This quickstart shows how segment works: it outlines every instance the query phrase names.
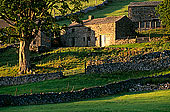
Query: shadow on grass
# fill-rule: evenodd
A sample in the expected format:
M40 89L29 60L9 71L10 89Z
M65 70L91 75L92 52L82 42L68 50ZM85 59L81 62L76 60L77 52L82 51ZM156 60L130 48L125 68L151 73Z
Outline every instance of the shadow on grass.
M13 66L17 64L19 62L17 61L18 59L17 49L15 48L11 48L2 53L0 53L0 67L5 65L9 66Z
M115 50L113 50L110 52L99 50L97 50L91 51L87 49L87 51L80 51L82 50L78 51L67 51L55 53L52 53L47 57L43 59L37 61L42 61L42 63L46 63L52 60L56 60L67 61L65 60L67 56L72 57L78 59L79 62L77 63L81 62L82 62L86 61L83 59L88 58L92 58L96 56L100 56L110 54L114 54L116 53ZM36 60L33 62L37 62ZM70 60L69 58L68 60ZM76 63L78 62L74 62Z

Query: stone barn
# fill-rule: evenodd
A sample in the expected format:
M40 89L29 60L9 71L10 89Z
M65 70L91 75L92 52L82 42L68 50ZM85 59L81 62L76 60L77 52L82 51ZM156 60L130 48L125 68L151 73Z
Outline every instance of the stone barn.
M160 27L160 23L161 23L158 17L158 15L156 15L155 8L156 7L162 2L160 1L147 1L143 2L131 2L128 7L128 16L135 24L137 29L138 28L140 30L147 29L156 28Z
M51 47L51 37L45 35L43 32L39 31L39 32L35 39L31 42L30 46L30 50L37 51L45 51Z
M30 46L30 50L36 50L36 51L40 49L41 47L45 48L43 47L48 48L52 47L51 46L51 38L45 35L43 32L39 31L39 33L35 39L31 42ZM10 27L10 25L3 20L0 20L0 28Z
M74 26L69 26L64 32L63 30L64 35L61 37L62 45L69 47L84 47L95 46L95 33L92 29L91 31L91 28L90 28L79 24Z
M116 40L122 39L133 38L134 38L136 33L134 27L133 22L126 16L116 16L101 18L93 19L92 15L91 17L90 15L88 20L83 20L83 24L74 23L70 24L70 26L66 28L64 33L62 33L62 41L64 46L95 46L102 47L116 44Z

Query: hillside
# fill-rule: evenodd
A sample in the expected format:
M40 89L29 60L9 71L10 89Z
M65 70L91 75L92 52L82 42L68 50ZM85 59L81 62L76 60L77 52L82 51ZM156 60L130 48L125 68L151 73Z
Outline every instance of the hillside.
M143 71L117 72L102 74L85 74L85 68L90 63L94 62L94 64L99 65L98 61L105 63L112 59L118 59L114 62L118 62L122 59L129 59L135 56L139 56L150 53L157 52L162 52L165 50L170 50L170 42L168 37L164 37L160 39L154 38L152 42L144 43L140 43L120 45L114 45L107 47L102 48L98 47L66 47L54 49L44 53L39 53L41 54L31 52L31 59L33 66L32 74L50 73L59 72L59 71L63 72L64 77L60 79L50 80L39 82L25 84L21 85L0 87L0 95L21 95L41 93L43 94L49 92L62 92L79 90L92 87L101 86L111 83L115 82L116 83L130 79L134 79L144 77L149 77L153 76L164 75L170 73L170 68L160 70L148 71ZM101 98L89 99L81 101L67 103L53 104L37 105L5 107L0 108L0 112L31 112L29 111L38 112L44 111L47 112L104 112L112 111L115 112L127 112L138 111L143 112L152 111L157 112L170 111L169 103L170 97L170 90L161 90L157 91L131 92L126 93L122 93L115 95L105 97ZM10 76L14 77L19 76L18 73L18 48L11 48L0 54L0 77ZM102 17L118 15L127 15L127 7L130 2L139 1L145 1L143 0L117 0L102 8L91 12L85 15L82 19L86 19L88 15L94 15L95 18ZM168 82L170 79L164 79L164 78L160 80L160 82L163 80ZM68 23L68 21L61 21L61 23ZM150 81L152 82L159 81L154 79ZM143 34L148 34L148 32L143 32ZM94 0L91 5L95 4Z
M0 87L1 91L0 90L0 94L15 94L15 91L17 87L18 89L18 94L29 93L31 89L34 93L45 92L49 92L53 91L58 92L65 91L69 91L73 89L76 90L80 89L99 85L103 85L112 82L118 82L124 80L126 80L132 78L138 78L146 76L151 76L169 73L169 69L166 70L142 72L138 71L139 72L117 72L110 74L90 74L86 75L85 76L83 66L84 68L84 62L87 61L87 62L91 60L102 60L111 59L115 57L116 56L121 56L124 54L128 54L128 50L123 51L120 49L125 48L130 48L129 50L134 51L142 51L140 50L146 51L143 53L150 53L148 52L158 51L169 50L169 41L168 43L166 39L163 39L158 41L149 43L145 43L139 44L140 43L112 46L108 48L110 49L104 48L105 49L91 48L76 48L78 47L72 48L62 48L45 53L50 55L45 58L43 58L39 60L34 61L35 65L36 63L36 68L35 72L40 73L46 73L59 71L63 71L65 76L70 76L68 77L63 79L57 80L59 79L47 81L29 84L14 86L4 87ZM6 52L1 54L0 55L2 64L1 62L0 72L1 76L17 76L17 71L18 67L17 62L17 58L16 49L11 49ZM134 56L138 54L134 54L129 57ZM62 65L63 67L61 68L58 66ZM37 54L32 55L37 57ZM109 48L113 47L113 49ZM138 46L138 48L135 47Z
M116 16L127 15L128 17L128 6L130 2L136 2L151 1L158 1L156 0L114 0L107 5L103 7L90 12L86 14L85 13L83 17L80 18L83 20L88 19L89 14L90 15L93 15L95 19L96 18L102 18L112 16ZM67 20L63 20L65 21L59 21L60 26L61 25L65 24L69 25L71 22ZM158 0L160 1L162 0Z
M33 53L32 57L45 55L49 55L39 60L33 60L33 64L37 66L32 70L36 73L53 73L59 71L63 71L66 76L69 75L73 75L81 73L84 73L85 61L86 63L86 67L90 61L97 60L102 60L111 59L116 57L119 58L119 56L123 55L127 55L126 57L130 57L138 54L132 54L129 56L127 52L134 51L138 52L142 51L146 51L143 53L161 51L170 49L169 46L169 42L167 42L166 38L159 41L148 43L144 43L138 44L140 43L121 45L117 45L104 48L100 49L101 48L91 47L73 47L65 48L53 49L52 51L41 54L37 54ZM17 72L18 66L17 62L18 58L17 52L19 51L15 48L13 49L9 49L9 50L5 52L0 54L1 59L0 68L0 76L17 76L18 70ZM129 48L125 50L124 49L124 48ZM150 51L147 50L150 49Z

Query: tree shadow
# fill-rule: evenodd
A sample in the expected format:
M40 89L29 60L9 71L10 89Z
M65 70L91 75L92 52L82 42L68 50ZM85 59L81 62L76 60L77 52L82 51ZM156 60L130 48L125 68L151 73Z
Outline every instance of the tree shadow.
M13 48L9 48L11 49L8 49L2 53L0 53L0 67L5 65L8 66L15 66L18 62L18 56L17 49Z
M50 59L57 60L61 60L59 59L63 60L61 59L66 58L66 56L73 57L77 58L78 60L82 61L86 58L94 57L97 56L101 56L109 53L105 52L103 52L95 50L94 52L92 51L69 51L54 53L52 53L48 56L42 59L38 60L39 61L43 61L43 63L46 63L50 61ZM111 52L114 53L114 50ZM37 60L33 61L36 62L37 62Z

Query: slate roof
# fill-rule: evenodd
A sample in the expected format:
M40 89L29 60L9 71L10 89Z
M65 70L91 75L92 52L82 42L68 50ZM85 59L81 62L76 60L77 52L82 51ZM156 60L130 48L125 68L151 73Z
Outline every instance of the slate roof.
M9 26L9 24L4 21L5 20L0 20L0 28L10 27Z
M155 6L159 5L162 1L146 1L144 2L130 2L129 7L138 6Z
M84 26L85 25L91 25L98 24L102 24L113 23L117 21L123 17L125 16L113 16L111 17L100 18L89 20L90 19L84 20L83 21ZM74 23L70 24L69 27L83 26L82 25L82 24Z

